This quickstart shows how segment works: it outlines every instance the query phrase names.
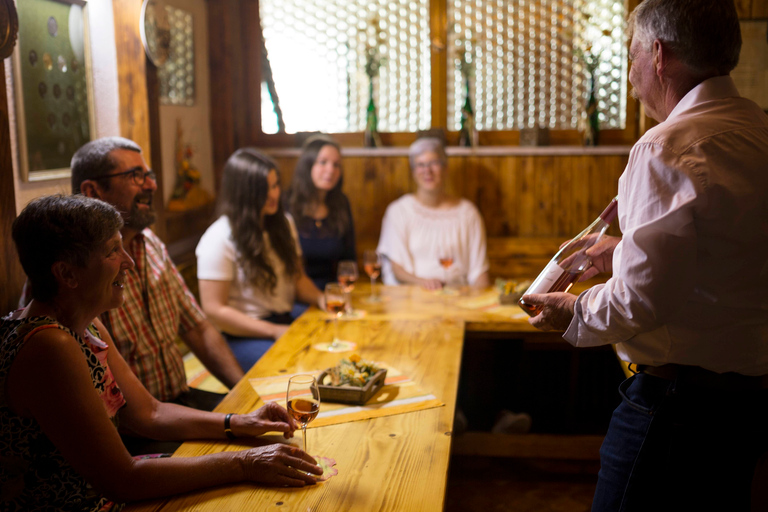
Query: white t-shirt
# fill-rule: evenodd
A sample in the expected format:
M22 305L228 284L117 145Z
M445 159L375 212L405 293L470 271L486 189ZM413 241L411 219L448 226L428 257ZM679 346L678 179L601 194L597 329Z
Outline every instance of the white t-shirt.
M407 194L389 204L383 219L380 239L377 251L384 256L382 279L385 284L399 284L389 263L393 260L409 273L421 278L446 279L446 272L440 264L439 259L442 255L451 255L454 261L447 271L448 284L473 284L489 267L486 251L486 236L483 220L474 204L461 198L455 207L447 208L431 208L420 203L413 194Z
M285 266L271 247L268 235L264 232L265 254L277 277L276 287L272 293L254 286L252 282L246 279L242 267L238 264L236 247L232 236L231 227L227 216L221 216L206 231L200 240L195 251L197 259L197 276L199 280L230 281L231 285L229 290L228 305L239 310L252 317L262 319L274 313L283 313L291 311L295 298L295 279L286 275ZM290 215L286 215L297 250L300 259L301 253L296 227Z

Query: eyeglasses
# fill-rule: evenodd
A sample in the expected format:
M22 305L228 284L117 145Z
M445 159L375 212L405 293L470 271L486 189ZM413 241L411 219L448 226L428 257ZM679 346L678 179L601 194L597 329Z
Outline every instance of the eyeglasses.
M439 160L434 160L426 162L419 162L414 165L416 170L423 170L429 168L440 168L443 166L443 162Z
M151 178L154 181L156 181L156 173L151 170L145 172L140 168L137 168L114 174L108 174L96 176L89 179L95 180L112 178L127 175L131 175L133 180L136 185L141 186L145 183L147 177Z

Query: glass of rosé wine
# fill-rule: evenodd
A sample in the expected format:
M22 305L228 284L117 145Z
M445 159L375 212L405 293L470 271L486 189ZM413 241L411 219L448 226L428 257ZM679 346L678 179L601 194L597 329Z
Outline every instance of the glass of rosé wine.
M444 289L448 289L448 272L450 268L453 264L454 260L453 256L449 253L444 251L438 258L440 264L443 269L444 277Z
M339 261L337 272L337 278L346 296L346 308L342 316L345 317L356 317L356 311L352 309L351 293L354 289L355 283L359 276L357 262L350 260Z
M289 380L286 395L286 407L290 415L298 422L302 429L303 433L303 439L304 451L307 452L306 426L317 416L320 406L320 397L316 379L314 376L306 374L293 375Z
M375 287L375 283L381 272L381 259L379 254L373 250L366 250L364 253L364 270L371 280L371 294L368 300L369 303L377 303L381 300L376 293Z
M331 352L341 352L353 350L357 344L347 341L342 341L339 337L339 319L345 310L347 305L347 297L342 286L338 283L328 283L325 287L325 302L327 311L333 315L334 325L334 337L331 343L321 349Z

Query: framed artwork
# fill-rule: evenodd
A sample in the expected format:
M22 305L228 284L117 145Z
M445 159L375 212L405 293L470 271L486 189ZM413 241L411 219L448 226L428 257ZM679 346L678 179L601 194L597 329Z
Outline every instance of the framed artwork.
M95 136L92 86L85 0L25 0L18 3L19 33L17 48L14 53L14 86L16 98L16 109L20 174L25 181L36 181L66 177L70 175L70 160L76 150Z
M738 66L730 73L741 95L754 101L764 110L768 111L768 20L744 20L740 21L743 42Z

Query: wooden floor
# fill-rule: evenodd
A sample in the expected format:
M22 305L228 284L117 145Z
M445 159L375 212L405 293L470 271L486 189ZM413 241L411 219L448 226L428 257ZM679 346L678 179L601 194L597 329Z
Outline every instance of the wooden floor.
M599 465L597 461L586 462L499 458L454 455L451 459L445 507L445 512L487 511L542 512L586 512L590 511Z

